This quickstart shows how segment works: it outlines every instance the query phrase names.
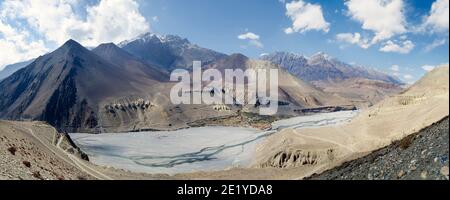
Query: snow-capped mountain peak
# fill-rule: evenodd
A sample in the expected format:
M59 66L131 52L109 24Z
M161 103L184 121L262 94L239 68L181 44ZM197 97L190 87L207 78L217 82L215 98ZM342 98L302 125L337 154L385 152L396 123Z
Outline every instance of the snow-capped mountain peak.
M335 59L333 57L329 55L324 52L320 51L321 52L318 52L311 56L308 60L324 60L331 61Z
M180 46L187 45L191 45L191 43L186 38L182 38L178 36L174 35L166 35L155 33L148 32L148 33L141 34L141 35L133 39L124 41L119 44L118 46L122 48L132 42L148 43L149 42L158 42L164 44L178 45Z
M275 53L266 55L261 57L262 60L267 60L279 65L302 80L310 81L333 80L342 80L350 78L364 78L384 81L396 84L400 84L400 82L393 77L387 74L360 66L354 66L341 61L323 52L319 52L313 55L309 58L301 55L287 52L275 52Z
M118 45L120 47L129 53L145 61L149 64L159 66L165 69L186 68L190 68L193 60L200 60L205 63L208 63L226 56L227 55L207 49L191 43L188 39L173 35L163 35L155 33L145 33L134 39L122 42Z

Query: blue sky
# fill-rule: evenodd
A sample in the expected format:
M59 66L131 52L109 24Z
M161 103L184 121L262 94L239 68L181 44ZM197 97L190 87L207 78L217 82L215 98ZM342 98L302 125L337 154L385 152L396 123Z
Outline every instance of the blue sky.
M71 7L73 13L68 13L66 7L58 5L54 15L36 17L32 9L45 8L46 5L27 6L26 0L19 6L12 6L10 2L2 0L0 16L0 48L8 47L2 39L2 26L10 26L18 32L25 30L30 33L23 38L24 43L36 42L34 48L28 48L25 43L17 52L8 52L8 57L14 57L14 53L19 52L17 59L22 60L26 57L52 50L70 36L87 46L93 46L109 40L117 42L143 32L150 31L163 34L175 34L187 38L193 43L225 53L242 53L250 57L257 58L262 54L277 51L286 51L308 55L321 51L346 62L372 67L398 76L406 82L411 82L421 77L428 68L444 63L448 63L448 0L387 0L369 0L374 5L361 5L357 1L323 0L284 1L280 0L125 0L114 0L107 3L96 0L89 1L75 0L61 0ZM381 12L371 16L366 7L376 10L378 5ZM56 34L54 30L67 25L66 31ZM53 21L55 17L71 19L63 22ZM100 14L117 8L110 16ZM96 18L105 20L89 20L89 16ZM120 19L121 15L133 21ZM112 29L112 24L116 24L118 28ZM286 28L291 28L291 32L287 33ZM84 39L83 35L93 35ZM40 20L39 27L34 23ZM26 15L16 13L31 13ZM434 3L435 9L431 10ZM357 34L361 37L353 37Z

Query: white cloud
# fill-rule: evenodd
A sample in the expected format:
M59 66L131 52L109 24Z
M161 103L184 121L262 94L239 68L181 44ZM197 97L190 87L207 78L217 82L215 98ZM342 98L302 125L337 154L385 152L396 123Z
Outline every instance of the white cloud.
M95 46L101 43L109 42L113 42L117 43L137 36L150 30L150 25L139 11L139 4L134 0L100 0L96 5L89 5L83 4L78 0L48 0L44 1L28 0L14 1L16 0L8 0L0 2L0 48L2 52L0 55L0 69L6 65L34 58L49 51L49 46L60 45L69 39L73 39L86 46ZM81 9L85 9L86 16L75 12L75 8ZM24 22L12 25L5 22Z
M258 40L250 40L249 43L250 44L258 48L263 48L264 47L263 43Z
M238 36L238 39L245 40L249 39L250 40L259 40L260 38L260 36L251 32L247 32L247 33L242 34Z
M448 42L446 41L448 40L444 39L439 40L437 39L435 40L430 44L427 45L424 50L426 51L424 52L429 52L438 47L446 44Z
M391 69L391 71L395 72L399 72L400 68L398 65L392 65L390 69Z
M411 80L415 78L413 76L409 74L406 74L402 77L407 80Z
M283 31L287 34L291 34L295 32L293 29L294 28L289 28L291 27L287 28Z
M421 67L423 70L428 71L428 72L433 70L435 67L436 66L429 65L425 65Z
M438 0L433 3L433 4L428 16L426 16L424 24L425 27L429 27L430 28L435 32L448 32L449 28L449 0Z
M339 41L348 43L357 45L364 49L366 49L370 47L370 43L369 43L368 39L363 39L360 34L360 33L340 33L336 35L336 39Z
M40 33L48 40L63 43L69 33L66 31L72 27L78 27L79 22L72 8L74 1L54 0L44 1L24 0L22 1L6 1L2 3L2 16L13 20L24 19L28 23L32 30Z
M248 33L243 33L245 34L238 35L238 39L243 40L247 40L249 44L250 45L254 46L258 48L263 48L264 46L260 40L260 36L256 34L251 32L246 32ZM244 48L246 47L245 45Z
M118 43L137 36L150 30L150 26L146 19L142 15L139 11L139 4L133 0L102 0L99 5L91 7L87 9L88 13L87 20L84 24L89 28L88 36L83 38L83 40L93 45L106 42L113 42Z
M42 35L46 40L55 42L59 45L64 43L67 39L74 39L87 46L95 46L101 43L108 42L120 42L127 39L135 37L150 30L150 25L140 12L138 3L134 0L102 0L96 5L86 7L86 17L82 17L76 14L73 8L79 4L78 0L50 0L46 1L26 0L21 1L5 1L2 5L2 16L12 19L24 19L32 29Z
M383 44L383 45L379 50L383 52L393 52L403 54L408 54L415 46L412 41L408 40L401 42L401 44L398 44L390 40Z
M303 0L299 0L297 1L293 1L286 4L286 14L292 21L292 26L285 29L285 34L291 34L295 32L299 32L302 33L313 30L320 31L328 32L330 24L325 21L322 10L321 6L318 4L305 3Z
M372 44L378 43L378 42L389 39L396 35L401 34L406 32L406 24L403 7L404 7L403 0L347 0L345 3L348 9L348 15L353 19L361 23L364 30L368 30L374 32L374 36L372 40Z
M43 40L38 40L30 42L29 33L23 30L18 30L14 28L7 24L3 23L0 18L0 51L1 49L0 58L0 70L2 70L6 65L34 58L46 53L48 50L45 46Z
M157 16L153 16L152 19L153 22L159 22L159 17Z

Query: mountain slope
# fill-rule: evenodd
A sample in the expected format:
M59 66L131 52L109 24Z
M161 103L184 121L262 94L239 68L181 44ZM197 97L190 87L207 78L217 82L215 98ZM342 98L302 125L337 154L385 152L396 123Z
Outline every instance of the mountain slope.
M418 132L379 150L375 151L364 157L356 160L345 163L341 166L318 175L314 175L308 179L337 180L448 180L449 154L449 117L446 118Z
M3 78L4 79L12 74L17 71L25 67L34 61L34 59L32 60L21 62L14 64L8 65L1 71L0 72L0 82Z
M168 73L164 71L157 67L155 67L145 63L112 43L102 44L91 51L106 60L110 62L120 66L127 69L124 69L131 72L137 75L143 75L152 79L162 81L168 81L169 79Z
M140 95L145 92L152 91L151 86L159 82L150 78L145 74L136 70L131 73L129 69L112 64L93 53L71 39L58 49L51 53L40 57L27 67L18 71L0 83L0 87L5 89L0 90L0 117L10 119L29 119L46 121L63 131L87 130L97 127L99 106L102 101L109 98L116 98L126 96ZM142 73L141 77L135 74Z
M84 154L76 147L71 144L66 136L60 134L52 127L40 122L26 122L4 121L0 121L0 180L74 180L95 179L95 177L90 175L79 168L75 162L83 162L82 157L86 158Z
M275 52L275 53L267 55L261 57L262 60L266 60L272 62L281 66L300 79L311 82L318 81L335 81L354 78L364 78L372 80L377 80L395 84L400 84L400 81L393 77L377 71L357 66L353 66L342 62L322 52L320 52L308 58L304 56L285 52Z
M289 103L298 108L307 108L331 106L339 106L348 105L351 103L342 98L325 93L311 85L295 77L277 65L267 61L256 60L250 59L241 54L234 54L225 58L206 66L207 69L218 69L225 75L225 69L240 69L244 71L248 69L278 69L278 91L279 101Z
M373 105L389 95L398 93L402 90L400 81L394 77L388 75L378 71L358 66L354 66L344 63L325 54L320 52L308 58L304 56L291 53L281 52L278 52L261 57L261 59L269 61L279 65L298 78L306 81L329 93L338 95L351 101L360 107L365 107Z
M161 130L187 128L190 123L201 120L227 116L235 116L242 112L254 113L259 111L261 104L263 97L258 97L257 105L221 105L189 104L175 105L170 102L170 91L177 82L170 82L166 68L150 64L112 44L104 44L90 51L71 39L52 53L42 56L29 65L0 82L0 118L15 120L34 120L45 121L54 126L60 131L75 132L123 132L139 130ZM279 70L279 98L278 102L279 108L277 115L286 116L303 114L313 107L318 112L339 109L352 103L340 97L326 93L307 83L302 81L283 70ZM271 69L279 69L278 65L265 61L253 60L241 55L226 56L221 54L220 59L216 57L203 68L216 68L222 70L229 68L254 69L260 68ZM176 39L153 36L169 45ZM233 88L218 88L218 91L228 90ZM188 49L197 47L188 44ZM153 54L149 51L146 55ZM186 50L181 47L180 51Z
M193 60L199 60L206 64L225 57L226 55L212 50L200 47L189 42L189 41L178 36L170 35L161 35L150 33L146 33L133 40L121 42L118 46L135 56L143 60L149 64L161 67L165 70L170 71L177 68L191 69Z

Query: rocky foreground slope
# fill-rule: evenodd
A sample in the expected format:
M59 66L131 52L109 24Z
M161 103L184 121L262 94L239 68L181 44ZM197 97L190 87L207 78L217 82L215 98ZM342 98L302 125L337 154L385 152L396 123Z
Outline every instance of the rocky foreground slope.
M449 180L449 117L446 118L435 124L390 145L374 152L362 158L349 162L345 163L341 166L318 175L314 175L308 179L345 180L421 180Z
M79 168L79 162L83 162L82 158L86 159L87 157L71 144L69 139L63 135L58 134L54 128L43 123L39 122L22 122L0 121L0 180L70 180L91 179L95 178Z

